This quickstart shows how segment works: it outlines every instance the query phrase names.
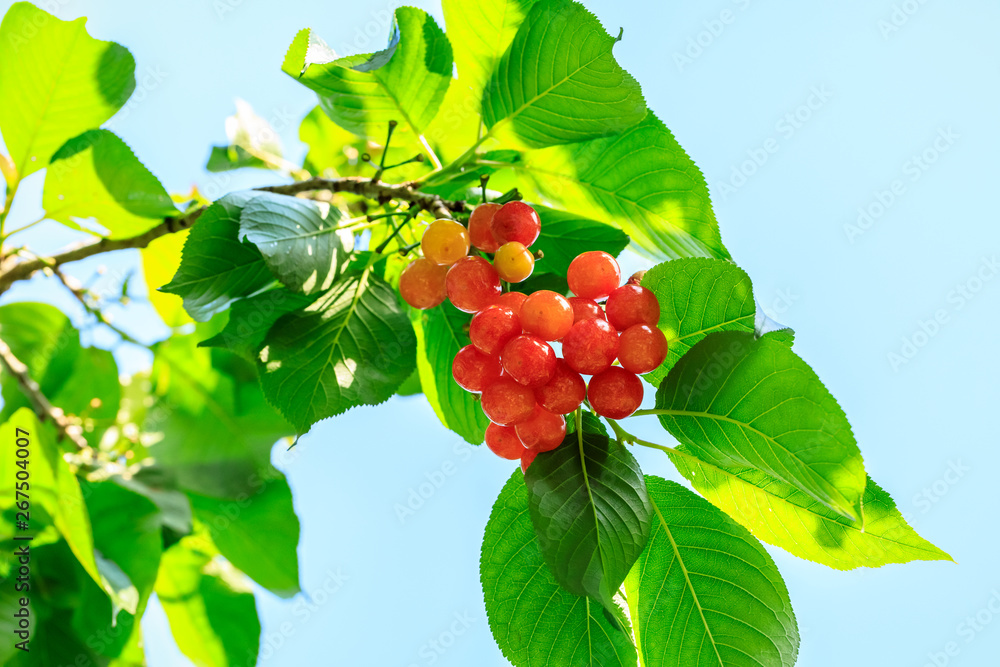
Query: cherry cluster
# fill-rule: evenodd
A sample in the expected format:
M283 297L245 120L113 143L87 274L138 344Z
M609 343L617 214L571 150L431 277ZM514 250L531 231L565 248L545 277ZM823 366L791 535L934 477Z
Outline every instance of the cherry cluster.
M456 382L467 391L481 394L481 407L490 421L484 441L495 454L510 460L520 459L525 471L538 453L557 448L566 437L566 416L587 400L596 414L615 420L632 415L642 402L643 388L639 375L656 369L667 356L667 339L657 326L661 309L654 294L638 284L638 274L622 286L620 268L613 256L601 251L583 252L572 261L566 274L572 298L545 289L529 294L503 290L503 282L520 283L532 274L535 258L529 248L540 234L540 219L532 207L516 200L502 205L488 202L477 207L471 215L468 229L452 220L437 220L428 227L421 240L423 257L412 262L401 274L400 291L405 301L415 308L428 309L448 299L460 310L474 314L469 327L470 344L457 352L451 369ZM492 263L483 256L469 255L470 245L493 257ZM562 359L551 344L561 342Z

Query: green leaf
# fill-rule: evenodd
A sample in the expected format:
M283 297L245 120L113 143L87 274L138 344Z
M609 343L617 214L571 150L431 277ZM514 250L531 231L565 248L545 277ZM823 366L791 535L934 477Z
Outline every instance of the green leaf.
M348 255L353 249L354 238L352 232L337 227L342 217L340 210L327 203L263 192L244 205L240 220L239 237L254 244L261 252L268 267L276 278L294 291L312 294L328 289L341 271Z
M89 230L114 238L130 237L143 233L161 222L164 217L176 215L178 211L167 192L157 178L138 160L127 144L109 130L92 130L70 140L56 152L46 173L42 203L47 217L75 228Z
M227 563L214 558L213 550L205 549L198 538L186 538L165 552L156 584L157 596L169 621L172 634L180 651L199 667L233 667L256 663L261 630L253 595L245 579Z
M515 667L528 667L532 665L599 665L603 667L636 667L636 651L629 636L609 623L603 609L588 598L571 594L559 585L542 556L529 514L528 497L520 470L516 470L503 488L494 506L486 528L481 552L480 573L489 626L502 653Z
M259 488L252 494L237 501L216 499L196 494L190 494L196 518L208 526L213 540L223 556L260 585L283 598L291 597L300 591L297 551L299 536L299 522L293 507L291 491L284 477L280 475L256 482Z
M271 450L278 440L291 434L294 429L264 400L251 363L226 351L197 347L199 333L185 336L177 335L156 346L150 382L151 404L144 417L142 430L155 440L149 451L162 469L172 476L178 488L218 498L237 499L253 493L259 488L260 481L280 475L271 464Z
M489 422L483 413L477 396L466 391L457 385L451 371L452 361L459 350L470 343L467 331L471 316L458 310L448 302L438 307L423 311L411 310L411 318L416 336L417 346L416 364L424 394L440 420L448 428L462 436L470 444L479 445L484 442L485 430Z
M869 477L862 497L863 521L852 521L831 510L796 488L752 468L724 468L705 463L687 453L681 445L680 454L670 454L671 459L680 471L702 495L746 528L758 539L783 548L796 556L840 570L848 570L860 567L878 567L892 563L904 563L917 560L952 560L949 555L918 535L902 517L891 497Z
M482 98L484 89L496 70L503 55L509 47L522 23L537 0L482 0L474 3L463 0L443 0L442 7L446 23L448 37L454 48L454 57L460 83L469 89L477 102Z
M274 279L260 251L252 244L240 240L240 218L243 208L257 193L241 192L228 195L212 204L200 217L197 223L191 230L183 251L180 267L170 282L159 290L178 295L184 299L184 308L196 321L207 321L214 314L226 309L236 299L257 292L272 283Z
M32 533L50 522L62 537L87 574L111 596L119 606L126 607L129 597L136 598L130 591L131 583L127 581L121 586L105 578L95 558L93 533L79 482L62 456L62 452L50 436L50 431L41 425L30 408L17 409L0 428L0 437L12 447L18 437L28 437L30 492L33 505L32 517L29 523ZM14 480L17 470L13 454L0 462L0 472L9 480ZM15 501L13 485L5 487L0 496L0 503L4 509L11 507ZM1 530L4 547L13 546L14 524L5 524ZM4 548L5 560L13 550ZM40 521L40 517L47 517L47 521Z
M18 2L11 6L0 25L0 90L4 90L4 102L0 107L0 131L22 178L45 167L54 153L68 140L107 121L129 98L135 87L134 60L128 50L118 44L94 39L86 32L86 18L62 21L27 2Z
M572 260L581 253L600 249L616 257L629 244L629 238L618 228L588 219L578 215L541 206L534 206L541 219L541 232L532 249L544 252L544 257L536 263L535 272L547 272L565 275Z
M643 667L685 667L689 665L728 667L791 667L795 662L800 640L787 589L772 559L755 538L715 507L678 484L648 475L646 481L655 514L654 525L647 547L626 580L626 595Z
M579 432L568 435L562 445L551 452L540 454L528 469L525 479L529 492L529 506L540 549L557 581L571 593L590 596L611 610L615 607L614 597L636 559L644 548L650 531L651 509L642 474L636 461L624 447L601 434Z
M219 333L199 343L199 347L215 347L224 348L253 360L263 343L268 331L279 318L288 313L304 308L316 300L316 297L302 295L282 287L236 301L229 310L227 323Z
M207 171L215 173L229 171L244 168L272 169L272 166L250 153L245 149L239 146L212 146L205 168Z
M161 520L157 506L150 500L111 481L98 482L84 482L84 494L94 536L94 545L99 567L104 575L113 581L131 582L134 606L119 613L117 602L107 598L95 585L85 587L75 611L73 625L80 637L104 636L108 639L95 648L105 655L116 657L126 647L132 631L143 614L157 576L162 549Z
M698 258L687 258L662 263L648 270L641 283L657 296L661 310L659 326L668 340L668 355L661 366L643 377L654 386L659 386L670 370L689 349L710 333L720 331L754 332L756 308L751 280L744 271L729 261Z
M619 40L607 34L598 19L579 3L566 0L554 0L533 5L485 88L482 102L483 120L491 135L515 146L534 148L579 142L614 135L641 121L647 112L640 87L634 78L619 66L612 55L612 47Z
M520 178L518 184L527 199L549 200L555 207L602 222L619 226L629 235L634 244L651 256L671 258L704 256L727 259L730 255L723 245L704 176L659 119L650 112L642 122L615 136L572 145L552 147L526 153L523 160L510 166Z
M439 110L452 77L453 61L450 43L432 17L423 11L412 7L401 7L395 10L395 20L387 48L376 53L338 58L334 52L308 30L300 31L290 47L282 67L283 71L316 92L322 108L334 122L353 133L381 141L386 135L389 121L394 120L401 124L400 130L415 143Z
M117 415L121 394L117 367L110 351L80 347L78 333L66 316L50 305L25 302L19 302L0 307L0 333L18 359L24 362L45 396L65 412L83 419L84 436L92 445L96 445L104 429L113 424ZM0 380L4 401L0 419L7 419L21 407L33 407L14 378L5 374Z
M283 150L278 134L267 120L258 115L247 101L237 98L235 102L237 110L234 115L226 118L225 127L229 143L225 146L213 146L206 167L209 172L219 172L248 167L271 169L278 168L277 163L283 162ZM262 155L268 158L270 162L260 159Z
M811 368L783 343L767 339L754 340L753 334L733 331L711 334L693 347L674 367L656 393L656 411L663 426L699 459L720 467L753 467L796 487L833 510L855 521L861 517L861 497L867 482L862 459L846 416Z
M259 369L262 387L269 401L303 434L318 420L340 414L357 405L376 405L390 398L415 367L415 337L407 317L401 310L396 292L368 270L358 275L343 276L330 290L306 309L284 315L270 328L259 356Z

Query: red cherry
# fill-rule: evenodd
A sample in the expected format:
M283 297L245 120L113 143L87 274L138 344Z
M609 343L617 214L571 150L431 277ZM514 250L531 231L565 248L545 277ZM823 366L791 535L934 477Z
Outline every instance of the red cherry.
M496 304L510 308L516 313L520 314L520 309L527 297L527 295L521 292L515 292L513 291L504 293L497 299Z
M639 285L644 277L647 271L645 270L638 270L628 278L627 284L634 284Z
M522 473L526 473L527 470L538 454L538 451L528 449L521 457L521 465Z
M586 319L597 318L607 320L604 311L596 301L580 297L571 297L568 298L574 313L574 323Z
M563 356L572 369L582 374L595 375L611 366L618 354L619 340L617 332L612 325L603 319L591 318L576 323L565 336L562 343Z
M496 252L500 245L491 231L491 222L496 212L500 209L501 205L494 203L484 203L474 209L469 220L469 234L472 245L480 250L491 254Z
M619 265L613 256L605 252L599 251L590 251L579 254L570 264L567 274L567 280L571 291L577 296L590 299L601 299L607 296L619 286L621 277Z
M401 296L411 307L423 310L434 307L443 302L447 295L446 288L446 278L449 267L440 265L426 258L419 258L410 263L401 273L399 287Z
M531 333L550 341L562 339L573 325L574 317L572 307L565 297L549 290L540 290L528 296L521 307L520 314L522 327L527 333Z
M614 290L608 298L605 308L608 321L618 330L622 331L636 324L646 324L656 328L659 321L660 313L660 305L655 295L649 290L639 285L628 284Z
M611 419L622 419L629 416L637 410L641 403L643 396L643 388L642 383L638 376L618 366L613 366L591 378L588 389L588 398L591 406L598 415Z
M509 426L504 426L494 423L490 423L485 432L485 443L489 449L502 458L510 460L516 460L521 458L526 451L526 449L516 434L515 427Z
M540 406L555 414L567 414L577 409L586 397L586 384L580 374L573 370L563 359L558 359L553 377L543 386L535 389L536 400Z
M527 248L534 243L540 232L541 223L537 212L529 205L519 201L513 201L505 204L495 213L491 222L491 230L495 238L501 245L510 242L520 242Z
M455 355L452 366L453 377L460 386L470 392L480 392L501 377L501 366L498 359L483 353L470 344L461 349Z
M557 359L556 354L550 345L540 338L530 335L518 335L513 338L505 345L501 354L501 362L504 369L510 376L523 385L530 387L539 387L544 385L551 379L555 372Z
M621 333L618 358L622 367L631 372L637 374L647 373L659 367L667 356L668 350L668 343L666 337L660 329L644 324L638 324L630 327Z
M504 376L494 382L483 390L481 400L482 408L487 417L493 422L505 426L511 426L525 420L531 416L536 404L533 391L509 377Z
M515 336L521 334L522 330L519 317L511 308L495 304L477 313L471 320L469 334L472 343L483 353L493 356L498 356L506 343Z
M528 449L539 452L550 451L558 447L564 440L566 433L566 420L562 415L554 414L540 407L536 407L531 417L517 425L515 429L517 436Z
M460 259L448 270L446 285L448 298L456 308L465 312L477 312L494 303L502 292L500 279L492 265L482 257L468 256Z

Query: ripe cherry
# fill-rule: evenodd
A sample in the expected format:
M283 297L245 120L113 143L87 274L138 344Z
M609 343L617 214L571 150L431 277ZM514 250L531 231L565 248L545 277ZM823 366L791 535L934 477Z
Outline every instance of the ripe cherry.
M498 356L507 342L514 337L522 333L520 319L514 310L505 306L494 304L479 312L471 319L469 334L472 344L483 353L493 356Z
M541 224L540 219L536 211L529 205L519 201L513 201L505 204L495 213L491 222L491 230L496 240L501 244L516 241L527 247L531 246L539 236Z
M622 331L636 324L646 324L656 328L659 321L660 313L660 305L655 295L649 290L639 285L633 284L627 284L613 291L605 304L605 308L608 321L618 330Z
M629 416L637 410L643 398L643 388L642 383L638 376L618 366L613 366L591 378L588 389L588 398L591 406L598 415L611 419L622 419Z
M511 308L514 312L519 314L522 306L527 297L526 293L513 291L504 293L497 299L496 304Z
M575 323L563 339L562 348L564 358L572 369L583 374L594 375L610 367L618 355L619 347L619 336L613 326L603 319L591 318Z
M668 342L662 331L658 328L643 324L638 324L630 327L621 333L618 358L622 367L631 372L637 374L647 373L659 367L666 357L668 352Z
M528 449L521 457L521 465L522 473L526 473L527 470L538 454L539 452L536 450L532 450Z
M613 256L603 251L589 251L578 255L570 264L567 274L567 280L571 291L577 296L589 299L601 299L608 296L619 286L621 277L619 265Z
M487 260L481 257L470 256L462 258L449 269L446 281L447 296L455 307L465 312L477 312L494 303L501 293L501 284L500 279L493 267Z
M488 253L495 253L500 246L491 230L491 223L495 213L500 209L501 205L494 203L484 203L474 209L470 217L468 230L471 244L478 249Z
M530 417L536 405L533 391L509 377L504 376L494 382L483 390L481 400L482 408L487 417L493 422L505 426L514 425Z
M526 448L539 452L550 451L558 447L564 440L566 433L566 419L561 415L555 414L537 406L531 416L526 420L516 425L515 430L518 437Z
M455 381L464 389L471 392L481 392L488 386L500 378L501 374L501 366L498 359L483 353L470 344L459 350L453 360L452 371Z
M437 219L425 231L421 240L421 249L424 257L433 261L438 264L450 266L463 257L468 255L470 244L469 234L465 227L456 221L445 219Z
M535 261L533 254L521 243L515 241L503 244L496 252L494 259L494 267L502 280L512 283L518 283L527 279L533 272Z
M555 371L548 383L535 389L535 396L539 405L549 411L556 414L567 414L577 409L582 403L586 396L587 388L582 376L571 368L564 359L558 359Z
M509 426L504 426L494 423L490 423L485 432L485 443L489 449L502 458L510 460L520 459L525 453L526 449L516 434L515 427Z
M604 311L596 301L580 297L571 297L568 298L574 313L574 323L586 319L597 318L607 320Z
M640 285L642 280L647 272L646 270L639 270L632 274L628 279L627 284L631 284Z
M511 339L504 347L501 354L501 361L503 368L513 379L528 387L541 387L551 380L555 372L557 359L556 354L550 345L540 338L530 335L518 335Z
M423 310L434 307L443 302L447 295L446 288L446 278L448 271L448 267L439 265L426 258L418 258L409 264L401 273L399 287L401 296L411 307Z
M573 325L574 317L572 307L567 299L558 293L547 290L540 290L528 296L521 307L520 313L521 323L525 332L534 334L546 340L552 341L562 339Z

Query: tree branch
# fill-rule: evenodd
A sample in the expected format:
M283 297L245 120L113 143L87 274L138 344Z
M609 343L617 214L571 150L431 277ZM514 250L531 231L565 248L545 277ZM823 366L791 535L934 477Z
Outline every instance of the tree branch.
M143 234L123 239L103 239L74 247L55 255L28 260L19 260L14 254L0 262L0 295L10 288L13 283L30 278L35 272L47 268L57 268L63 264L84 259L95 255L122 249L144 248L157 238L191 228L207 207L199 207L177 217L170 217ZM333 179L315 178L290 184L257 188L257 190L289 195L312 191L346 192L359 195L383 204L394 199L412 204L439 217L452 218L454 213L465 211L465 202L444 200L440 196L419 191L417 183L389 184L362 177L345 177Z
M71 423L61 409L53 406L42 392L37 382L32 379L25 364L15 356L6 342L0 339L0 366L17 380L18 384L39 417L51 421L56 427L60 435L68 438L81 449L87 448L88 444L82 435L82 431L80 427Z

